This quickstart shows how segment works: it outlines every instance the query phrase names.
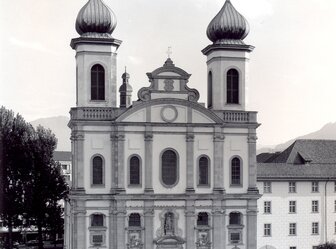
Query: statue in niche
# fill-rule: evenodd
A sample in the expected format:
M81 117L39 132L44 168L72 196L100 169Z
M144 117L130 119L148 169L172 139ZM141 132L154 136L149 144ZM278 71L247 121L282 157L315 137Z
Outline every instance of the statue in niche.
M164 227L164 234L167 235L173 235L174 233L174 215L171 213L167 213L165 214Z

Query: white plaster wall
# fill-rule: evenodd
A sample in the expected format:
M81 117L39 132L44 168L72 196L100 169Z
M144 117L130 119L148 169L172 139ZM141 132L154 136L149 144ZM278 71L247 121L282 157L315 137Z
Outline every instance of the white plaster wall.
M170 194L184 193L186 188L186 148L185 135L180 135L166 134L168 135L160 134L153 134L153 159L152 163L153 167L152 170L153 188L155 193ZM171 188L167 188L162 185L160 179L161 178L160 173L160 156L163 150L168 148L172 148L178 152L179 160L179 179L177 185Z
M213 120L209 119L209 117L200 112L196 110L192 110L192 123L208 123L206 124L212 123L216 123Z
M268 245L274 246L277 249L287 249L291 246L295 246L299 249L306 249L324 242L324 188L325 182L319 182L319 193L311 193L311 181L305 181L297 182L297 193L288 193L288 181L277 182L272 182L272 193L265 193L258 201L259 214L258 215L258 248ZM327 199L327 206L328 240L336 240L336 236L334 232L334 224L336 220L336 215L334 211L334 202L336 198L336 194L333 189L334 183L327 185L328 198ZM263 229L266 222L272 224L272 237L265 237ZM297 223L297 236L289 236L289 223ZM264 201L271 201L272 209L272 214L264 214ZM289 200L296 201L297 211L294 215L289 213ZM319 213L312 213L312 200L319 200ZM312 222L319 222L319 235L312 235ZM263 182L259 181L257 186L263 195Z
M85 133L84 148L84 183L85 189L87 194L97 194L108 193L110 192L111 184L111 145L110 134L109 132L103 133L101 132L97 133L91 132L93 133ZM94 155L99 155L103 156L104 160L104 174L105 180L104 178L105 185L102 187L91 187L91 160Z
M157 105L151 107L151 122L165 122L162 118L161 112L162 108L169 106L171 105ZM174 105L177 110L178 113L177 114L176 120L173 121L173 123L186 123L187 121L187 107L176 105Z
M224 145L223 152L224 158L223 156L224 168L224 186L227 193L246 193L248 186L248 164L249 166L248 157L248 152L247 135L242 135L236 134L238 135L225 135ZM242 178L242 186L237 187L235 186L230 186L230 165L231 159L236 156L241 158L242 167L243 171Z

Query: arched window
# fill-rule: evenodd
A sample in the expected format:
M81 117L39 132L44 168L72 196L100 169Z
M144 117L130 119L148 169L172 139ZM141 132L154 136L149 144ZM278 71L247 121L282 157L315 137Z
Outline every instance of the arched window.
M103 67L101 65L97 64L91 68L91 100L105 100L105 71Z
M231 212L229 215L229 224L232 225L242 225L242 220L241 213L239 212Z
M132 185L139 185L140 183L140 160L137 156L133 156L130 158L129 165L129 184Z
M92 185L100 185L104 184L103 177L104 172L103 171L103 161L102 157L98 156L95 156L92 160Z
M208 104L208 108L211 108L213 104L212 101L213 88L212 79L212 74L211 70L208 74L208 100L207 98Z
M209 183L209 161L207 157L203 156L199 158L199 185L208 185Z
M131 215L130 213L129 220L129 227L140 227L141 225L141 221L140 214L136 213L132 213Z
M102 214L95 214L91 215L91 226L95 227L99 227L104 226L104 215Z
M201 212L198 214L197 221L197 226L207 226L209 223L208 218L208 214L205 212Z
M177 183L178 175L178 163L177 154L172 150L167 150L162 154L161 158L161 162L162 172L161 170L162 180L163 184L164 184L169 186L174 185Z
M227 103L230 104L239 104L239 75L238 71L234 69L230 69L227 73Z
M240 185L241 183L241 162L239 158L236 157L231 160L231 184L234 185Z

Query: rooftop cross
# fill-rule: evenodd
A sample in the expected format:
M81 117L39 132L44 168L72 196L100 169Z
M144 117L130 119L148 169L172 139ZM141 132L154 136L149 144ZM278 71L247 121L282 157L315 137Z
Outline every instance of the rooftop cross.
M167 52L168 58L170 58L172 54L172 48L173 47L169 46Z

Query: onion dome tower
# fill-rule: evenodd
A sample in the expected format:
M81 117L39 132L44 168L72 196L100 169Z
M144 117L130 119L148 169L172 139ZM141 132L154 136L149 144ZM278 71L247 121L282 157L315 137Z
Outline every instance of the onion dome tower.
M208 108L215 110L234 110L241 111L245 110L245 90L247 79L247 70L249 58L249 54L255 47L247 45L243 41L249 33L249 25L244 16L235 9L230 0L226 0L222 8L209 24L206 33L212 44L202 50L203 54L207 56L208 76Z
M76 51L77 97L77 107L116 107L116 52L122 41L112 38L112 33L116 27L117 21L114 12L101 0L89 0L81 9L78 13L75 26L76 30L81 37L72 39L71 46Z
M125 67L125 71L122 75L122 78L123 82L119 89L120 97L120 108L128 108L131 104L132 92L133 90L129 82L130 75L126 72L126 68Z

